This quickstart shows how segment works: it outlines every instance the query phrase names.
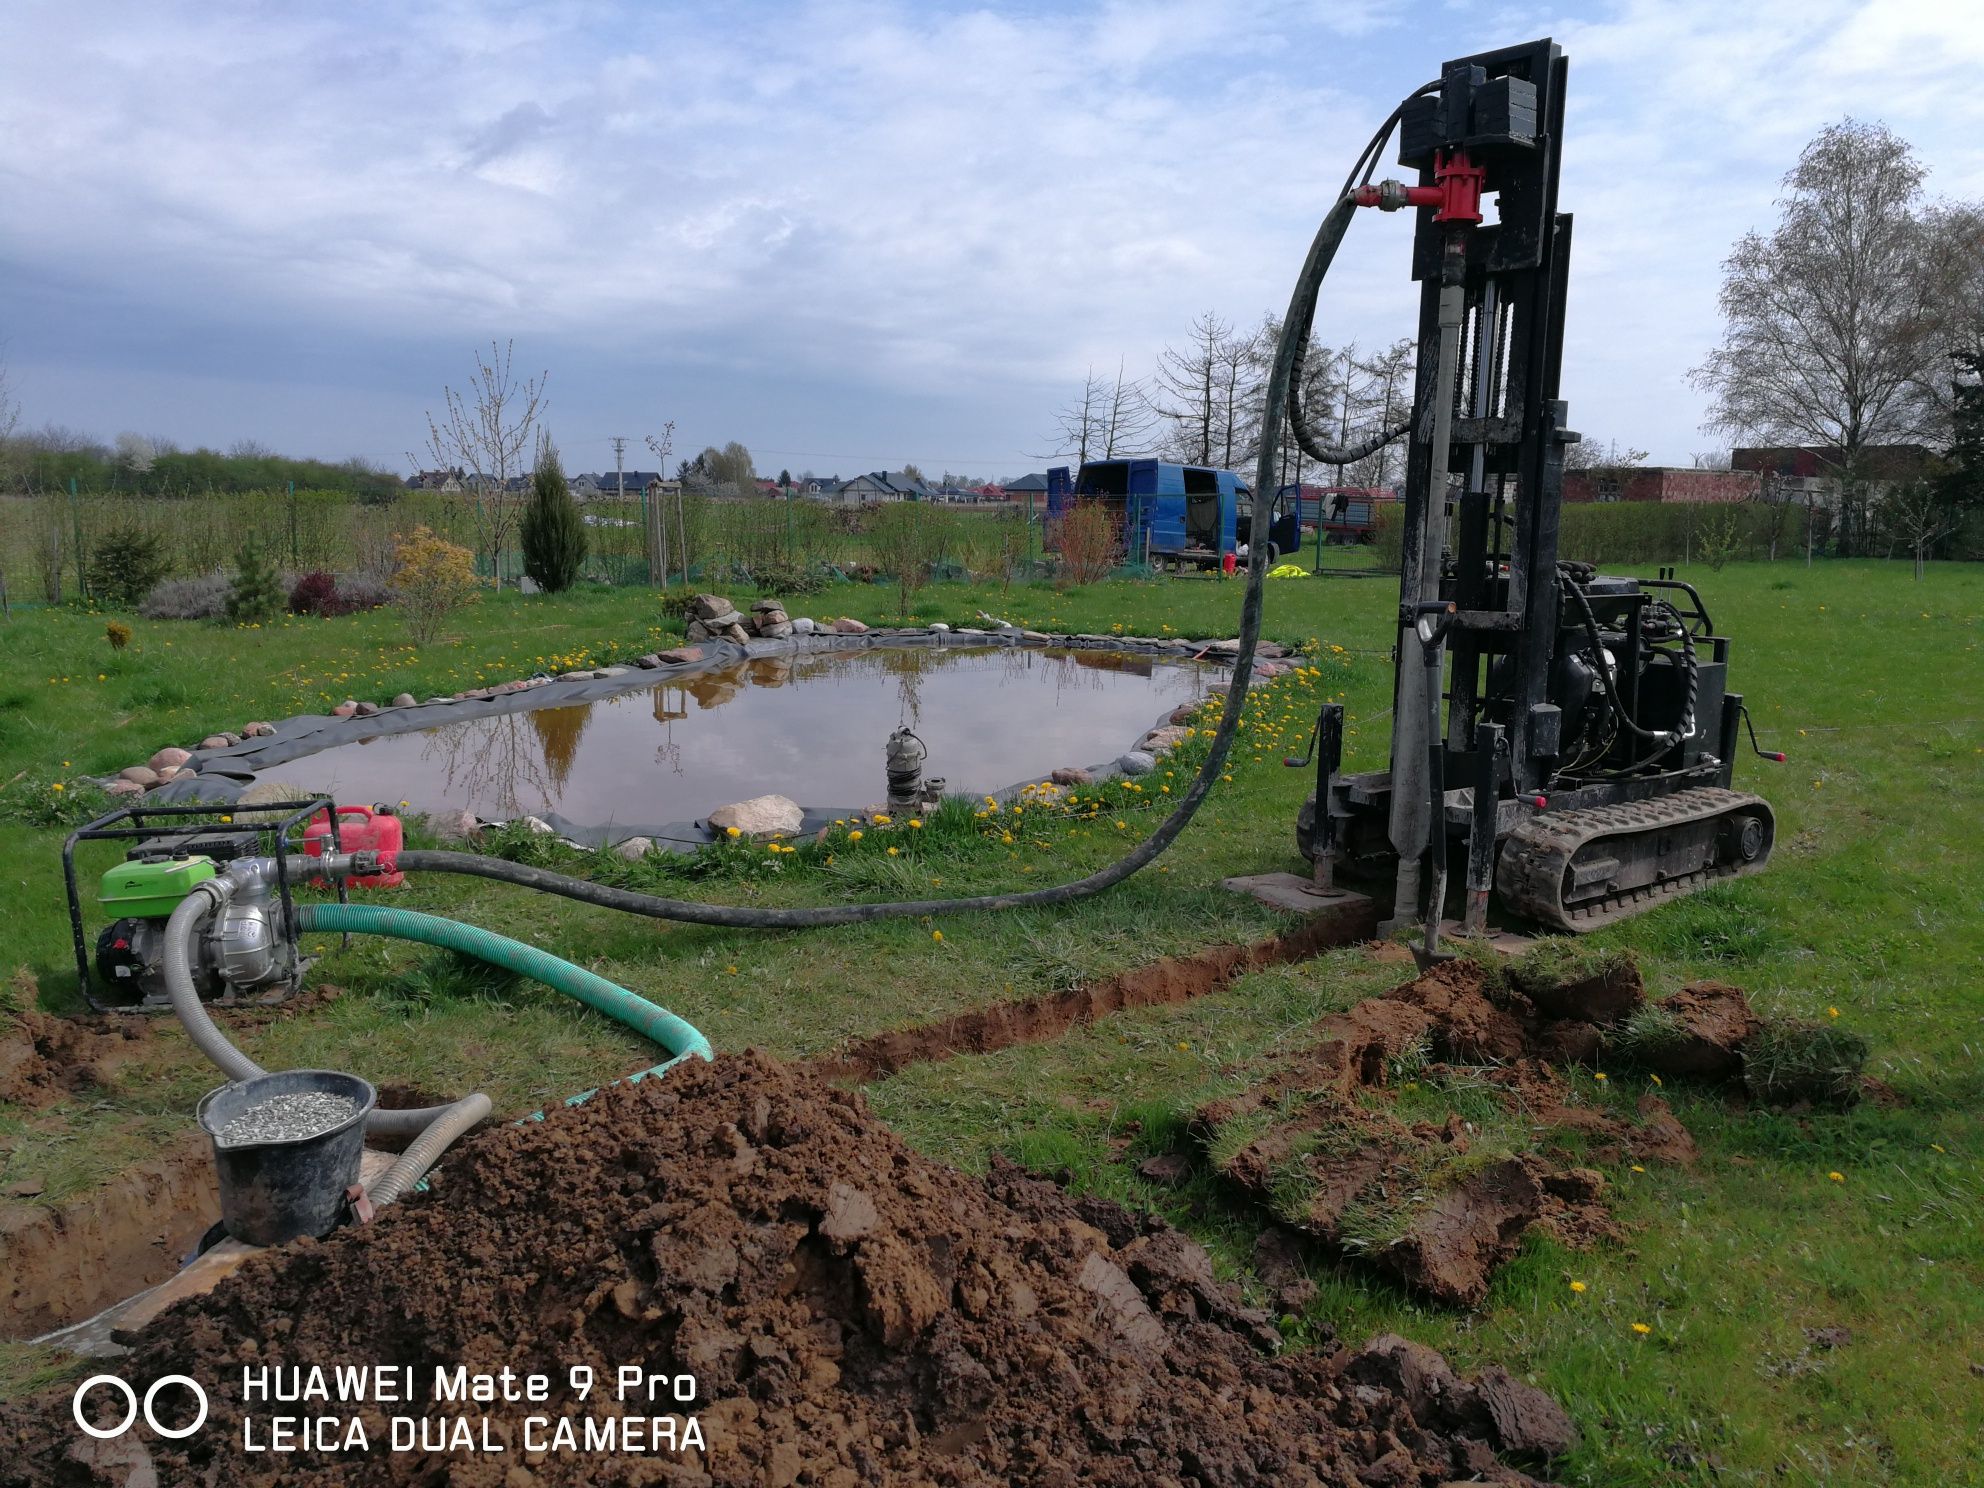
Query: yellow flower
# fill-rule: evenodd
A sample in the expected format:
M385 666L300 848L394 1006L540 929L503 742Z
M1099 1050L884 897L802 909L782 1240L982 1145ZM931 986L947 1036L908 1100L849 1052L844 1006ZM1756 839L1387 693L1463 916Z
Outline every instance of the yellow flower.
M727 838L735 839L741 836L741 829L735 826L730 826L725 829Z
M1595 1072L1594 1079L1599 1082L1603 1082L1607 1080L1607 1075L1603 1072Z
M1182 1052L1188 1052L1191 1047L1189 1041L1180 1040L1177 1044L1177 1049Z
M726 973L730 975L736 975L738 972L738 967L734 964L726 966Z
M932 934L932 938L934 943L942 943L944 938L941 930L937 930L933 929Z
M1650 1072L1649 1077L1656 1086L1662 1086L1664 1083L1658 1075Z
M1640 1335L1645 1335L1650 1334L1652 1330L1649 1325L1639 1322L1634 1322L1631 1326L1632 1331Z
M875 814L872 819L875 824L884 825L890 824L892 819L888 814Z
M861 840L864 834L860 829L854 829L849 832L849 841L857 841Z
M1126 829L1126 822L1118 819L1115 823L1115 827L1119 830Z
M1834 1006L1828 1006L1827 1011L1828 1017L1835 1018L1839 1017L1839 1010Z
M907 825L912 829L920 830L923 825L922 820L913 818L908 821Z
M1001 834L1001 842L1005 845L1011 845L1015 839L1009 831Z
M51 789L56 792L63 792L65 789L65 785L59 781L52 784Z
M889 846L886 850L888 856L897 856L900 850L894 846Z
M1631 1165L1631 1172L1643 1174L1646 1171L1644 1167L1637 1164Z
M1830 1171L1827 1175L1830 1181L1843 1184L1845 1180L1843 1174L1837 1171Z
M1580 1280L1572 1280L1569 1284L1569 1289L1574 1293L1581 1294L1586 1291L1586 1283Z
M1932 1149L1940 1154L1946 1154L1946 1149L1939 1144L1931 1142L1929 1145Z

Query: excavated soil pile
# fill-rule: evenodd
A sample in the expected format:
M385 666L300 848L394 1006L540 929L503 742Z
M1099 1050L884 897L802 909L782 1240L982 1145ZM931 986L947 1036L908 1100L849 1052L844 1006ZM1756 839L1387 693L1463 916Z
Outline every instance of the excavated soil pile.
M1193 1122L1225 1179L1305 1237L1370 1262L1435 1300L1469 1307L1482 1301L1494 1270L1512 1257L1531 1226L1576 1246L1617 1234L1603 1202L1604 1175L1550 1152L1570 1134L1585 1161L1691 1161L1694 1144L1658 1096L1643 1096L1632 1120L1579 1098L1557 1066L1594 1058L1606 1031L1593 1018L1624 1018L1641 1002L1640 981L1628 962L1572 982L1523 990L1469 961L1454 961L1388 993L1317 1021L1311 1041L1266 1067L1258 1084L1200 1106ZM1505 1119L1477 1124L1452 1110L1439 1122L1400 1115L1402 1094L1463 1090Z
M586 1105L480 1135L451 1159L438 1190L369 1225L257 1257L208 1296L179 1305L119 1373L140 1381L173 1371L215 1383L209 1425L185 1442L149 1441L160 1482L526 1485L658 1482L770 1485L973 1484L1430 1485L1459 1480L1531 1483L1496 1451L1537 1464L1571 1446L1571 1425L1551 1399L1495 1368L1461 1380L1431 1351L1388 1337L1366 1348L1274 1358L1275 1331L1214 1278L1207 1255L1178 1231L1000 1166L980 1180L918 1156L825 1077L745 1054L602 1092ZM572 1364L692 1373L703 1449L664 1457L530 1455L518 1447L527 1412L662 1413L668 1404L577 1405L561 1387L544 1406L480 1406L508 1454L243 1457L241 1364L328 1365L361 1361L552 1371L561 1385ZM60 1391L0 1411L0 1484L125 1483L131 1467L78 1436Z
M64 1017L43 1013L34 1006L32 985L24 978L15 984L22 1010L10 1013L0 1012L0 1104L39 1109L108 1080L113 1069L151 1036L151 1026L145 1019L112 1015Z

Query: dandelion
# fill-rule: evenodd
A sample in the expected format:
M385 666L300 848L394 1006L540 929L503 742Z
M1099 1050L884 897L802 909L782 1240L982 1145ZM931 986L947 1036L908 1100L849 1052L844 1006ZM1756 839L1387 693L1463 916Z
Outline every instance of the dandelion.
M872 821L876 824L881 825L887 825L891 823L892 819L888 814L877 814L872 817Z
M906 823L911 829L920 830L923 825L922 820L913 818Z
M886 850L888 856L897 856L900 850L894 846L889 846Z
M1176 1045L1177 1049L1182 1052L1189 1052L1191 1046L1189 1041L1181 1040Z
M1828 1018L1837 1018L1839 1015L1839 1010L1834 1006L1828 1006L1827 1011Z
M1833 1182L1843 1184L1845 1180L1843 1174L1837 1171L1829 1171L1827 1175L1828 1179Z
M1631 1326L1632 1331L1636 1334L1644 1336L1650 1334L1652 1330L1650 1326L1641 1322L1634 1322Z
M850 830L849 835L849 841L857 841L861 840L864 834L860 829Z
M1649 1077L1656 1086L1662 1086L1664 1082L1661 1079L1657 1074L1650 1073Z
M1642 1165L1634 1164L1630 1166L1633 1173L1644 1174L1646 1170Z
M1126 829L1126 822L1122 820L1116 820L1115 825L1116 829L1121 830Z
M1594 1079L1599 1082L1605 1082L1608 1077L1604 1072L1595 1072Z
M726 974L733 975L738 974L738 967L734 964L726 965Z
M1931 1142L1929 1145L1933 1150L1940 1154L1946 1154L1946 1149L1939 1144Z
M944 938L941 930L932 929L932 934L933 942L941 944Z
M1573 1280L1569 1282L1569 1289L1576 1294L1582 1294L1587 1290L1586 1283L1580 1280Z
M725 829L727 838L734 839L741 837L741 828L734 826L730 826Z
M65 785L60 782L54 782L51 787L52 790L59 793L65 791Z

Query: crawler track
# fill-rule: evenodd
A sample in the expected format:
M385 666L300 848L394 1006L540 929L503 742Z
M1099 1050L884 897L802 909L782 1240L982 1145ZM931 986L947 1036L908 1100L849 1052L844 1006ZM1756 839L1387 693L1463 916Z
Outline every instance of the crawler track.
M1509 833L1497 870L1497 890L1508 909L1546 926L1571 933L1587 933L1720 881L1761 871L1768 861L1774 837L1774 815L1760 796L1704 786L1638 802L1545 813L1529 818Z

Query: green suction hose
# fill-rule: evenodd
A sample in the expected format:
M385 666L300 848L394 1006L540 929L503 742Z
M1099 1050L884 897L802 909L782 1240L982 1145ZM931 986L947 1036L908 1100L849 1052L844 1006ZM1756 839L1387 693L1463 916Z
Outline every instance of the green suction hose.
M373 934L454 950L551 986L637 1031L679 1058L714 1058L710 1042L693 1025L649 1001L581 967L516 940L477 927L433 915L376 905L313 904L297 906L300 930Z

